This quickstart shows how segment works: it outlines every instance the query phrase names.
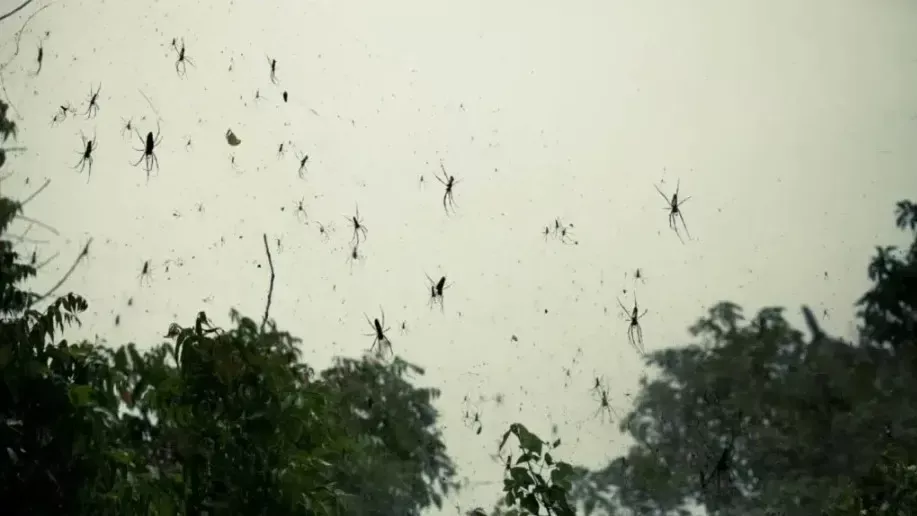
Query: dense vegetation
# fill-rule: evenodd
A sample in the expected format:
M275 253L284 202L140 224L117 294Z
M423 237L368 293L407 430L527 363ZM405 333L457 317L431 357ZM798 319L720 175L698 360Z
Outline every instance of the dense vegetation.
M268 320L259 323L234 312L230 329L214 328L202 311L186 325L172 323L164 337L143 345L106 346L69 342L64 336L89 303L73 292L56 298L26 291L24 282L37 274L36 258L18 255L10 224L22 214L22 204L0 197L0 494L4 514L123 514L418 515L458 489L455 469L437 428L436 389L415 387L410 380L424 371L402 360L340 359L320 373L301 360L297 340ZM915 238L908 250L881 247L867 270L873 285L859 301L859 336L856 343L828 336L806 308L807 333L794 329L784 319L780 308L764 309L746 322L739 306L721 302L690 329L697 342L652 353L646 360L652 368L620 429L635 439L628 452L597 472L574 467L556 458L561 441L544 442L519 423L511 425L500 442L505 464L504 493L491 514L572 516L577 506L583 514L686 514L691 505L702 505L710 514L859 515L917 515L917 402L912 401L917 388L917 205L904 201L897 206L897 225ZM0 102L0 128L4 141L16 132ZM7 161L6 151L0 150L0 168ZM468 514L487 515L481 507Z

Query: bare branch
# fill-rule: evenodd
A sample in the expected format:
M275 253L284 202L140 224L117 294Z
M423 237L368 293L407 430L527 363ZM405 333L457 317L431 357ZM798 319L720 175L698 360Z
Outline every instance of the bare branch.
M269 290L268 291L265 309L261 326L261 331L263 334L269 315L269 311L271 306L275 277L275 273L270 250L266 233L263 233L263 242L268 261L270 272Z
M44 294L35 299L30 305L33 305L47 298L59 289L69 278L83 259L87 257L89 253L89 246L93 240L91 237L86 243L78 256L67 272L63 276L55 285Z

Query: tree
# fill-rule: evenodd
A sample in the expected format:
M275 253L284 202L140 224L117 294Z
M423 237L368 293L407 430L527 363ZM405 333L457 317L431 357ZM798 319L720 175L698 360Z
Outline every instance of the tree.
M903 486L912 486L917 440L917 406L911 400L917 386L914 340L917 317L917 206L904 201L898 205L898 227L912 232L916 241L903 256L893 248L880 248L868 271L874 285L860 300L861 331L857 342L851 343L826 335L811 312L803 306L809 337L785 322L782 308L765 308L746 323L740 307L727 301L714 307L690 329L699 343L652 353L646 361L660 372L654 380L644 378L633 410L619 426L637 441L625 455L601 469L584 475L574 483L574 498L584 503L587 514L687 514L691 505L702 505L709 514L853 514L838 512L846 499L848 507L872 511L898 504L890 514L916 514L915 498L904 496Z
M84 299L71 293L53 300L22 289L22 282L36 274L35 260L25 261L16 251L8 227L21 214L22 204L0 197L0 494L7 514L147 514L416 515L426 507L440 504L444 494L456 487L453 465L435 428L437 390L413 387L408 376L422 374L422 369L399 359L388 365L373 359L341 359L320 375L300 359L299 340L266 319L261 325L232 311L230 329L215 328L201 311L189 326L171 324L164 342L141 352L132 344L114 347L86 343L70 344L60 336L89 306ZM15 133L15 125L0 115L0 132Z

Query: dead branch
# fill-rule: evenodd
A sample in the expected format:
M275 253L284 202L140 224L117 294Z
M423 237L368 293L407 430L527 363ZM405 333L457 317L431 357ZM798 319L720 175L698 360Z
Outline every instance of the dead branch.
M275 277L275 273L266 233L263 233L263 241L265 250L267 257L270 270L270 275L269 288L267 296L266 305L261 326L261 331L263 334L269 315L269 311L271 306Z
M87 257L89 253L89 246L93 240L91 237L86 243L78 256L67 272L63 276L55 285L44 294L35 299L30 305L32 305L42 301L47 298L59 289L69 278L83 259Z

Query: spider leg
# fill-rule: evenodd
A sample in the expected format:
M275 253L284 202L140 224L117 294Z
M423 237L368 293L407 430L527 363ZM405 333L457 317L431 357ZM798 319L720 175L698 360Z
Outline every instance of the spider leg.
M645 354L645 350L643 340L642 329L640 325L636 324L634 327L636 331L638 347L638 349L641 354Z
M682 223L683 228L689 239L691 238L691 237L685 222L683 216L679 210L678 212L678 216Z
M617 297L616 299L619 305L624 312L624 313L629 315L630 313L630 312Z
M654 185L654 187L657 191L665 200L667 204L671 204L669 203L671 202L669 197L661 191L658 186Z

